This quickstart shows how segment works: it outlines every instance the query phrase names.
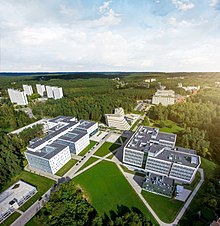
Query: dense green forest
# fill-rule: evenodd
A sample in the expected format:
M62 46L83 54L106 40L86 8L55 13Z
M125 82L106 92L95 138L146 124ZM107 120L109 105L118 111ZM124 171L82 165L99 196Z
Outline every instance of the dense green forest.
M49 201L45 205L41 211L27 224L32 225L59 225L63 226L70 225L81 225L100 226L104 225L115 226L125 226L129 225L144 226L148 226L152 225L151 222L147 221L141 212L137 209L130 210L130 209L124 206L119 206L117 213L112 212L109 217L106 213L104 216L99 215L93 207L88 202L88 198L81 188L75 185L73 181L69 181L60 185L52 194Z
M0 190L2 190L7 183L14 176L18 174L23 170L25 162L24 151L30 140L36 137L38 137L42 136L42 127L41 125L37 125L30 128L24 130L20 133L15 135L11 135L1 134L0 137Z

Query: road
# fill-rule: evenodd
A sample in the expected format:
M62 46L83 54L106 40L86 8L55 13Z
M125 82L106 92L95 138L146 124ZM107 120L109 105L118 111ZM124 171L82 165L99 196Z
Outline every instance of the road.
M11 132L8 134L17 134L28 128L33 127L35 125L41 124L45 124L47 120L48 119L43 119L39 120L33 123L18 129Z

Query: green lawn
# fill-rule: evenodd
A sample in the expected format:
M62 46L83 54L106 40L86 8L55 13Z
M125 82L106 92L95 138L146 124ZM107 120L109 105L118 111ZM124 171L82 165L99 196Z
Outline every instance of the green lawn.
M128 168L121 164L122 165L120 165L124 172L130 173L131 174L135 174L135 172L128 169Z
M8 185L9 186L10 186L14 183L20 179L36 187L37 187L38 192L31 198L19 208L21 211L25 211L26 210L36 201L51 187L55 184L55 181L49 179L26 171L22 171L21 173L13 178Z
M82 174L73 179L75 183L80 185L83 189L87 195L92 205L94 206L98 213L102 214L106 213L110 217L110 211L112 210L117 213L117 207L122 206L126 206L130 208L135 207L142 211L149 220L150 218L153 223L158 224L145 206L132 188L118 168L115 164L107 161L102 161Z
M83 156L98 142L94 141L90 141L90 143L85 149L81 151L78 155Z
M86 163L82 165L78 171L79 171L85 168L93 163L99 159L95 157L91 157L85 162Z
M149 204L155 212L159 218L163 221L167 223L169 223L173 222L173 221L183 206L184 204L184 202L164 197L163 196L154 194L146 191L142 191L142 194L145 199Z
M108 142L105 142L95 153L95 155L102 157L110 153L119 147L120 147L120 145Z
M201 178L201 176L199 172L197 172L193 181L191 184L185 184L183 185L185 189L194 190L197 185L199 182Z
M164 127L160 128L161 133L162 132L173 133L177 133L185 129L183 129L183 128L179 126L174 122L170 120L165 120L161 122L165 123L164 124ZM158 124L160 122L155 121L153 126L159 127Z
M204 170L205 178L207 177L208 178L213 178L214 176L217 165L215 163L204 158L201 158L201 165L200 167Z
M61 176L61 177L71 169L76 163L77 161L78 163L78 160L72 159L70 159L56 174L57 176Z
M131 126L130 131L133 131L139 122L141 120L139 119Z
M17 213L19 212L15 212L11 214L6 220L1 223L2 226L9 226L22 214Z

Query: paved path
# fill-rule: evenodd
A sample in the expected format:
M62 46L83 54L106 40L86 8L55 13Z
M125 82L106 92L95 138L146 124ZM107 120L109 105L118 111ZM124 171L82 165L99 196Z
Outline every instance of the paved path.
M18 129L9 133L10 134L17 134L28 128L30 128L34 126L35 125L42 124L46 123L47 119L43 119L39 120L33 123Z
M48 190L42 197L42 199L40 201L38 200L27 210L18 218L10 225L13 226L22 226L26 224L38 211L42 208L44 204L48 199L48 198L50 195L51 190Z

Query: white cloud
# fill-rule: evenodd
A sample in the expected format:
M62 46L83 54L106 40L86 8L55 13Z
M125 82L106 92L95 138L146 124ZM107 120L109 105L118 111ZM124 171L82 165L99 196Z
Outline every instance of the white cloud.
M210 5L211 7L215 7L219 2L219 0L210 0Z
M107 9L108 11L110 3L112 3L112 0L110 0L105 2L104 2L102 6L99 7L99 12L103 14L104 13L106 12Z
M194 8L195 5L191 2L188 0L171 0L173 4L174 4L177 9L184 11L186 11L190 9Z

